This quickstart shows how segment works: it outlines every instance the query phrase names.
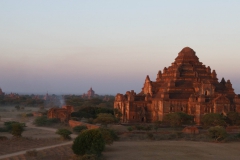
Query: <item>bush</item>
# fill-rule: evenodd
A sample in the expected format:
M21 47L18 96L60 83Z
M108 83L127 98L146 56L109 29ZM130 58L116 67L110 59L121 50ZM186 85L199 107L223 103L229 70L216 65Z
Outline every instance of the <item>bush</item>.
M104 139L105 143L106 144L110 145L115 141L119 139L119 138L115 131L110 129L105 128L101 128L99 129Z
M132 126L128 126L127 128L130 133L133 129L133 127Z
M25 123L21 123L14 121L9 121L4 123L5 129L2 129L7 131L10 132L12 131L12 125L14 124L18 124L22 126L22 127L26 127Z
M100 130L98 129L92 129L90 130L86 130L82 131L79 135L74 141L72 147L73 152L78 155L92 154L99 155L100 155L103 150L104 150L105 146L105 142Z
M227 137L227 133L225 129L226 128L224 128L221 126L217 126L209 128L208 133L209 137L215 140L216 141L220 141L226 138Z
M207 128L211 126L225 126L226 124L224 120L224 119L223 115L216 113L208 113L210 114L205 114L202 118L202 123L205 128Z
M24 131L23 126L19 123L13 123L11 126L11 133L13 136L20 137L23 131Z
M193 122L193 116L189 115L185 113L180 112L176 112L174 113L170 113L164 116L163 121L167 124L173 127L178 127L183 125L184 124L192 124Z
M88 129L87 126L83 125L79 126L75 126L73 129L74 132L79 133L84 130Z
M240 125L240 114L236 112L229 112L228 114L227 112L226 122L231 125Z
M70 134L72 134L72 132L67 129L58 129L56 133L57 134L59 134L64 140L71 139Z

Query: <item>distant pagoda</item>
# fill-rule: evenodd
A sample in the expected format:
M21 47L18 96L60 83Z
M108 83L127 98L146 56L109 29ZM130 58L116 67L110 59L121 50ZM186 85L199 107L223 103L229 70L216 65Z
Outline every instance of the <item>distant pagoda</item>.
M225 81L224 77L219 83L215 70L211 71L210 66L206 67L199 59L196 55L194 50L188 47L185 47L179 52L177 57L173 63L168 68L164 67L163 72L158 71L156 81L151 81L148 75L146 78L141 92L137 94L133 91L127 91L125 95L118 93L115 98L114 107L120 110L123 115L121 121L124 123L148 122L161 121L164 115L174 112L184 112L192 116L193 114L196 124L200 124L201 117L206 113L225 113L232 111L240 112L240 96L235 94L235 93L230 80Z

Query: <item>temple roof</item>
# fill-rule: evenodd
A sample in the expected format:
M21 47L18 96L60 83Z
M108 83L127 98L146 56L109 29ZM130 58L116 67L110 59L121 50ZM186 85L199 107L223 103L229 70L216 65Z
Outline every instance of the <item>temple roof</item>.
M182 49L178 54L178 56L175 60L176 63L182 63L186 61L189 62L199 62L198 58L199 59L196 55L195 51L189 47L186 47Z
M181 51L180 51L178 55L182 55L195 56L195 52L192 48L188 47L183 48Z

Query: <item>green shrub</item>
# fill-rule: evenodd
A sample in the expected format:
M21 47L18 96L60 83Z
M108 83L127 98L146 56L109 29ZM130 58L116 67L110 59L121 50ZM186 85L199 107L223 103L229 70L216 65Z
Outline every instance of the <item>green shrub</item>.
M100 155L103 150L104 150L105 146L105 142L100 130L98 129L92 129L90 130L86 130L82 131L79 135L74 141L72 147L73 152L78 155L92 154L99 155Z
M127 128L130 133L133 129L133 127L132 126L128 126Z
M204 127L207 128L211 126L225 126L226 124L224 120L224 119L223 115L216 113L208 113L210 114L206 114L203 116L201 121Z
M105 143L106 144L110 145L115 141L119 139L119 138L115 131L110 129L104 128L99 128L100 131L104 139Z
M225 129L226 128L224 128L221 126L214 126L216 127L212 127L208 129L208 133L209 137L215 140L216 141L220 141L226 138L227 137L227 133Z
M56 133L57 134L59 134L64 140L71 139L70 134L72 134L72 132L67 129L58 129Z
M13 136L20 137L23 131L24 131L23 126L19 123L13 123L11 126L11 133Z
M185 113L180 112L176 112L174 113L170 113L164 116L163 121L164 122L172 127L178 127L183 125L184 124L192 124L193 122L193 116L189 115Z
M22 127L26 127L25 123L21 123L14 121L7 121L9 122L5 122L4 124L6 131L11 132L12 128L13 123L14 124L18 124L22 126Z
M137 125L134 127L138 130L144 130L144 126L140 125Z
M73 129L74 132L79 133L84 130L88 129L87 126L83 125L79 126L75 126Z
M229 112L228 111L227 116L225 120L228 124L233 125L240 125L240 114L236 112Z
M40 116L42 117L38 117L34 120L34 124L37 126L47 126L57 123L58 123L61 121L57 118L52 118L48 119L47 116Z

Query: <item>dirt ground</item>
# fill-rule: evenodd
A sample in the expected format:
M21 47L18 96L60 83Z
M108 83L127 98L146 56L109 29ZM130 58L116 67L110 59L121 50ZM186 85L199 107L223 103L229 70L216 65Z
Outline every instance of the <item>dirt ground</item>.
M0 114L1 118L4 118L13 119L20 116L22 114L27 113L31 113L39 110L39 108L37 107L24 107L23 111L21 108L18 112L15 108L16 107L6 106L0 106Z
M223 160L227 159L230 160L238 160L240 156L239 147L240 149L240 143L215 143L203 142L181 141L122 141L118 142L114 142L114 144L106 147L106 149L103 153L103 158L107 160L176 160L174 159L183 160L193 159L196 160L216 160L214 159ZM4 160L35 160L39 159L50 160L65 160L70 159L74 156L71 150L71 145L67 145L65 146L57 147L47 150L37 151L37 157L29 157L25 155L21 155L3 159Z
M221 160L225 159L232 160L239 159L240 155L239 148L240 150L240 143L213 143L203 142L181 141L137 141L139 142L133 141L124 141L120 142L114 142L113 146L108 146L104 154L104 158L111 160L152 160L175 159L182 160L191 159L198 160L207 159L216 159Z
M173 159L219 159L219 160L224 159L232 160L239 159L240 155L240 142L221 143L188 141L181 140L177 141L167 140L163 140L166 136L158 138L154 134L155 140L150 140L147 138L147 134L140 134L128 133L126 126L116 125L111 125L108 127L121 132L127 132L126 134L122 134L119 141L115 142L110 146L106 146L106 149L103 153L103 157L107 160L150 160ZM49 130L45 130L38 128L30 128L30 126L25 128L25 130L22 135L27 138L20 140L16 140L10 139L4 141L0 141L0 155L16 152L22 150L31 150L36 147L46 146L61 143L61 141L57 140L58 135L55 134L55 132ZM74 155L71 149L71 145L67 145L65 146L57 147L40 151L37 151L37 157L30 157L26 155L20 155L3 159L6 160L36 160L40 159L49 160L65 160L70 159ZM32 121L32 119L27 119L18 115L25 113L31 112L39 108L27 108L23 111L14 111L13 112L14 108L8 108L6 109L0 108L0 114L2 122L0 122L0 126L3 125L3 121L15 120L28 123ZM1 132L1 136L5 136L11 138L11 134L3 132ZM160 129L159 132L166 133L165 129Z
M11 153L17 152L19 151L31 149L41 147L46 146L63 143L64 142L58 139L40 139L22 138L14 138L12 139L4 140L0 140L0 155L5 155Z

